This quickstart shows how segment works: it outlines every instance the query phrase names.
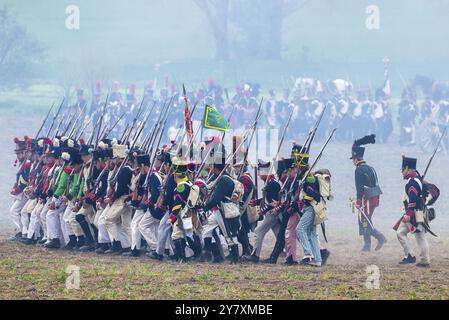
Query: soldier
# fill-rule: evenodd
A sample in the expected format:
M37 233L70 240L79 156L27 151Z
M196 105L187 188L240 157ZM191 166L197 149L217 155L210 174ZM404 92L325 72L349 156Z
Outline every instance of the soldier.
M83 172L83 190L84 198L82 201L82 206L76 215L75 219L83 231L85 238L85 243L78 249L81 251L91 251L95 249L95 242L97 241L98 231L95 225L96 209L96 201L98 201L106 194L107 174L104 172L107 168L101 158L103 157L101 150L89 150L90 158ZM98 184L102 184L102 188L96 188L95 183L97 179L103 180ZM88 157L86 154L84 157Z
M322 201L320 193L320 188L318 180L311 172L305 178L305 180L300 189L301 213L300 219L296 231L297 238L303 249L304 257L299 264L320 267L322 264L322 260L318 236L316 230L314 204Z
M242 172L241 176L237 179L244 185L244 192L241 205L240 203L241 211L243 212L240 218L240 224L241 226L238 233L238 240L242 246L242 256L250 256L253 248L252 247L249 240L249 234L251 230L251 224L249 220L248 213L249 208L249 204L251 200L255 199L255 185L253 179L248 171L248 164L242 161L234 164L234 169L237 175Z
M135 257L140 256L141 252L142 235L139 229L139 225L146 212L148 207L146 199L146 195L148 194L147 187L145 184L146 177L149 172L150 161L150 157L148 154L144 154L140 151L134 153L133 158L137 165L135 170L135 174L132 181L131 205L135 211L131 223L131 251L125 253L122 255Z
M249 258L243 257L243 261L258 263L265 235L271 229L276 237L277 237L280 227L280 221L278 216L274 209L279 205L281 185L274 175L269 171L271 167L270 163L259 160L258 167L258 173L260 178L265 182L265 186L263 190L263 198L255 201L259 206L261 211L266 213L262 222L255 228L256 240L252 253Z
M174 193L176 188L176 184L175 175L173 172L173 165L172 167L164 178L164 179L161 185L161 191L159 197L156 202L155 207L164 212L159 224L157 233L158 237L156 251L150 253L150 257L157 260L162 261L164 252L168 253L166 250L167 243L171 237L170 237L172 230L172 225L168 221L170 217L170 213L172 209L174 198ZM173 164L177 158L172 159Z
M44 229L44 227L41 222L40 217L41 213L44 208L46 200L47 195L45 190L47 189L49 181L51 177L52 171L56 163L55 155L51 152L52 146L52 141L48 139L41 139L38 141L42 141L42 145L43 159L42 157L43 166L41 170L39 180L35 186L33 192L37 202L34 208L31 213L30 220L26 242L26 244L34 244L38 239L40 232L41 228Z
M60 140L64 151L61 153L61 157L64 162L60 169L58 171L58 175L54 184L54 191L46 215L47 230L48 236L48 241L45 245L46 248L58 249L66 240L66 228L64 219L64 213L67 207L67 197L64 195L71 190L69 190L71 177L78 168L76 146L74 141L66 137L61 137Z
M77 235L82 235L82 231L79 225L75 223L76 212L80 209L77 205L79 190L79 185L83 161L79 152L78 146L75 146L71 156L71 170L68 178L68 182L66 190L61 197L61 201L66 204L66 208L63 214L62 226L61 227L63 235L66 240L65 250L74 250L78 243L77 240ZM76 231L71 227L75 224ZM69 239L67 243L67 238Z
M31 162L28 158L28 152L25 140L20 140L16 137L14 141L16 145L15 151L17 159L16 160L16 164L19 162L20 168L16 175L16 182L13 187L10 193L14 199L13 205L11 207L10 211L13 221L16 226L16 234L11 240L17 240L26 235L22 234L23 227L21 215L21 211L23 208L27 200L23 192L26 187L28 183L28 178L31 166Z
M374 237L378 242L375 249L376 251L380 250L386 241L386 237L372 226L372 216L376 207L378 208L380 196L382 193L379 186L376 172L373 167L369 166L363 158L365 149L362 145L371 144L375 143L375 135L369 135L355 141L352 147L352 155L350 159L356 167L355 174L355 185L357 193L357 197L355 203L357 210L359 210L359 234L363 236L364 244L362 251L371 251L371 237Z
M166 223L172 225L173 231L171 237L174 244L175 254L177 258L177 261L181 263L186 261L185 250L187 233L186 235L187 226L186 224L187 220L186 215L188 207L186 207L192 184L192 183L189 179L187 172L187 163L181 161L177 161L173 163L175 175L176 188L174 192L174 196L173 205L170 211L169 217ZM191 217L190 222L191 224Z
M148 179L147 204L148 210L147 210L139 223L138 228L141 234L147 242L150 251L148 254L149 256L154 255L157 247L158 239L158 228L161 220L165 212L162 206L158 206L157 202L160 196L162 182L169 171L172 164L170 154L167 152L161 151L156 158L153 169ZM150 163L148 162L145 166L150 166ZM139 157L137 161L141 161Z
M123 161L127 161L126 156L128 150L128 146L116 143L112 145L114 161L117 173L116 174L116 181L113 182L114 187L109 194L106 201L110 206L104 217L104 223L112 245L112 247L104 253L120 254L126 251L130 250L131 226L132 209L125 205L125 203L130 193L130 188L133 171L129 163L123 163Z
M229 259L231 263L238 263L239 257L237 238L238 232L240 228L240 211L237 203L242 199L236 200L234 193L239 182L231 177L226 170L227 166L225 162L225 151L223 147L221 152L214 152L213 174L217 177L218 180L214 181L214 189L208 201L204 206L204 211L215 211L215 216L217 222L226 238L230 254Z
M405 188L405 192L403 198L405 210L405 213L399 222L399 225L395 226L397 237L404 251L405 257L398 264L408 264L416 262L416 257L412 256L408 241L407 235L410 233L414 234L416 240L420 251L420 262L416 264L419 267L430 267L429 246L426 237L426 231L424 227L424 216L423 211L424 207L423 198L423 182L421 177L416 169L417 159L414 158L402 157L402 171L403 179L407 180Z

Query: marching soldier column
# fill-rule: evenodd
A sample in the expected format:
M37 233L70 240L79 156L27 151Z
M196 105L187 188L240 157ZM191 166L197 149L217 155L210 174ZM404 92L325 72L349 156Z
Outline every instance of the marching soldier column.
M54 117L46 136L39 136L48 118L48 114L35 138L15 139L18 171L11 193L14 200L11 207L11 216L17 232L13 239L31 245L37 244L49 249L61 249L136 257L144 254L159 261L168 259L182 263L190 261L222 263L259 262L275 264L282 252L286 252L285 265L297 264L320 267L326 264L330 253L323 245L327 242L325 223L327 216L326 202L332 198L331 173L328 169L315 169L338 127L331 131L312 162L309 150L326 108L321 113L302 146L295 143L289 156L283 159L279 154L289 120L286 125L277 153L271 162L259 161L254 176L247 159L253 137L259 118L261 103L253 123L242 136L234 137L233 151L227 153L223 141L224 135L206 139L204 144L195 144L196 133L179 132L176 138L166 145L161 145L173 98L162 106L153 125L143 134L145 126L155 106L141 104L133 121L117 136L111 139L108 135L113 131L115 123L104 123L104 112L92 126L92 131L86 141L82 138L85 127L55 125L59 110ZM411 253L407 238L408 233L414 234L420 249L420 260L417 266L428 267L430 262L426 233L431 233L429 226L434 210L430 207L439 196L439 189L425 181L416 169L416 159L403 157L402 176L407 180L404 198L405 212L395 227L398 239L406 254L401 264L414 263L416 259ZM375 134L354 141L351 158L355 166L355 185L358 197L352 200L358 215L359 229L364 241L363 251L371 250L371 237L377 239L376 251L384 245L386 238L374 227L372 218L381 194L376 172L364 159L364 145L375 143ZM265 236L271 230L277 240L268 259L261 259ZM297 241L301 247L304 257L297 261ZM191 119L195 108L186 110L186 119ZM264 183L261 196L257 194L259 180ZM255 241L251 243L251 232L255 233ZM426 173L436 151L426 167ZM322 237L316 231L320 225ZM208 112L217 112L208 106ZM220 129L218 121L215 126Z

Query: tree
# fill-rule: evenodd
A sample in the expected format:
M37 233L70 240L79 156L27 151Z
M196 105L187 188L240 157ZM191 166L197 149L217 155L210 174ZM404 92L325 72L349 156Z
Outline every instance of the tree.
M20 85L24 87L28 83L27 79L34 75L35 67L43 61L45 49L17 20L13 15L9 6L5 5L0 9L0 88L8 88Z
M198 7L203 11L207 18L215 40L215 58L218 60L227 60L231 57L249 59L272 59L276 60L281 59L282 45L282 32L284 19L298 10L308 2L305 0L193 0Z

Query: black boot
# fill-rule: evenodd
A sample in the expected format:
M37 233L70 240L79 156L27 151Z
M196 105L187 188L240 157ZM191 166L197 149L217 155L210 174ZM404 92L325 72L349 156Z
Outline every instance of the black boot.
M76 247L77 241L77 239L75 235L69 235L69 241L63 248L63 250L72 250Z
M211 242L212 238L208 238L210 237L204 239L204 247L201 254L200 261L201 262L208 262L212 260L211 246Z
M122 253L122 256L135 257L139 257L141 254L141 250L139 250L136 248L133 249Z
M286 260L285 263L287 265L297 265L298 263L299 262L295 261L291 255L289 255Z
M87 243L83 246L79 248L79 251L83 252L87 252L96 250L96 247L94 242L90 243Z
M79 236L78 238L77 236L77 240L76 249L78 250L85 245L86 241L86 237L84 236Z
M7 240L13 241L16 241L20 239L22 237L22 233L20 232L17 233L12 237Z
M237 264L239 261L239 253L238 246L239 245L235 244L230 247L230 257L231 255L230 263L233 264Z
M163 259L163 255L159 255L156 251L152 251L146 254L146 255L151 258L157 260L162 261Z
M176 254L178 258L177 261L178 263L182 263L186 262L185 252L185 248L183 243L184 241L184 239L177 239L173 241L175 249Z
M193 239L189 237L186 237L189 247L191 248L193 252L193 257L190 259L194 260L197 260L201 255L202 250L201 243L201 242L198 236L194 235L193 238Z
M374 229L371 234L377 240L377 244L375 248L375 251L379 251L382 247L387 241L385 237L382 233L375 229Z
M113 244L112 244L111 248L104 252L106 254L110 254L117 255L121 253L122 249L122 247L120 241L117 241L113 240Z
M400 265L411 264L416 262L416 257L411 255L412 254L408 254L407 256L402 259L399 263Z
M371 231L367 228L366 227L363 231L364 246L363 247L361 251L364 252L369 252L371 249Z
M93 224L91 224L91 225L93 232L93 237L95 242L97 243L98 241L98 228Z
M94 243L94 239L91 232L89 224L85 218L85 216L81 214L77 214L79 215L76 215L76 220L80 225L81 229L83 230L84 236L84 243L80 244L80 240L78 240L78 247L80 248L87 245L89 246Z
M255 254L255 250L253 250L254 252L249 256L242 256L241 259L242 262L246 262L259 263L259 257Z
M105 252L109 250L109 243L100 243L99 242L98 247L95 251L95 253L100 254L102 254L107 253Z
M321 263L323 267L327 262L328 258L330 255L330 251L326 249L320 249L321 259L322 257L322 263Z
M60 242L59 238L54 238L56 239L51 239L46 245L45 243L45 248L52 249L59 249L61 245Z
M220 263L224 260L221 254L219 246L219 243L215 242L213 243L211 243L211 250L213 257L212 263Z
M237 236L239 242L241 243L242 247L242 256L249 255L247 256L251 255L251 246L250 246L248 234L242 229L240 229Z

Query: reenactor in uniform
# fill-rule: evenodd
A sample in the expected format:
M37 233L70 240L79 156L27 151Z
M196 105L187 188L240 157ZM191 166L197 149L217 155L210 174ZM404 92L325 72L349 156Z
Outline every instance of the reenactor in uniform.
M109 236L112 247L104 253L120 254L126 251L130 250L131 228L131 221L132 211L130 207L125 204L125 202L129 196L130 192L130 187L133 174L132 167L127 163L123 163L123 161L127 161L126 156L128 150L128 146L123 144L115 143L112 146L114 160L116 168L116 181L113 181L114 187L112 191L108 196L106 200L110 207L105 215L104 220L105 226Z
M189 179L187 172L187 162L178 161L173 163L175 176L176 187L173 196L174 197L172 206L166 223L172 226L173 231L171 236L174 245L175 255L177 257L177 261L181 263L186 261L185 251L186 245L186 228L187 230L185 215L188 211L187 202L192 185L192 183Z
M357 195L355 202L355 206L359 212L359 233L363 236L364 244L362 251L371 251L371 237L374 237L377 241L376 251L380 250L386 241L386 239L383 234L373 227L372 218L375 208L378 208L381 191L378 183L377 174L373 167L369 166L363 158L364 157L365 147L361 146L375 143L375 135L370 135L354 141L352 148L352 155L350 159L356 167L355 172L355 184Z
M402 157L402 173L403 179L407 181L405 187L405 192L403 197L405 212L397 227L395 226L397 237L404 251L405 257L398 263L403 264L410 264L416 262L416 257L412 255L407 236L410 233L414 234L417 243L420 251L420 262L416 264L419 267L429 267L430 265L429 246L426 237L426 231L424 227L424 220L423 183L421 176L416 169L417 159L406 157Z
M12 205L10 210L13 222L15 224L17 232L13 239L19 239L23 236L27 236L24 234L22 234L23 228L21 212L27 200L23 192L28 184L29 174L31 166L31 162L28 158L28 153L26 139L22 140L15 138L14 141L16 145L15 151L17 159L15 165L19 164L20 168L16 176L16 181L10 193L14 199L13 205Z
M164 179L169 172L172 163L170 155L168 152L160 151L155 160L152 172L148 178L147 203L148 210L147 210L139 223L138 228L141 234L147 243L150 252L148 253L150 256L155 254L157 248L158 238L158 230L160 222L164 215L165 211L163 207L158 204L158 200L160 196L162 184ZM151 165L148 161L144 166L149 166ZM142 160L138 158L138 162Z
M45 245L46 248L58 249L66 240L66 233L64 215L67 205L67 197L64 195L71 190L68 190L71 178L77 168L77 155L75 143L73 140L66 137L61 137L60 140L63 152L61 153L61 157L64 161L64 163L58 171L58 175L54 184L54 190L48 207L48 211L46 214L46 220L48 237L47 242Z
M256 203L259 207L264 217L255 230L256 240L251 256L249 258L243 257L243 261L258 263L263 243L265 236L269 230L272 230L275 236L277 237L280 227L280 221L278 216L274 209L278 207L280 203L280 197L281 185L273 173L269 172L272 163L259 160L258 167L258 172L259 176L265 183L263 191L263 197L256 200Z

